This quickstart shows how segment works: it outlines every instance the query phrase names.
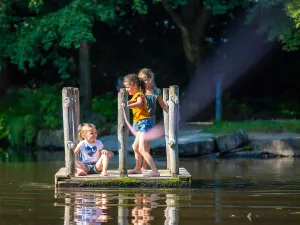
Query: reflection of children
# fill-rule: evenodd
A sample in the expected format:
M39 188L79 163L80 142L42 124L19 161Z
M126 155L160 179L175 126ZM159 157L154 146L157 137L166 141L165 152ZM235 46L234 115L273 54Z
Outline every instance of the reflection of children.
M103 222L107 222L109 218L107 214L105 213L105 209L107 209L107 207L102 207L102 202L107 202L106 197L105 199L105 194L102 194L102 198L101 199L97 198L75 198L76 209L75 211L74 220L75 224L84 224L99 225Z
M144 93L145 91L145 84L143 80L139 79L136 74L130 74L124 77L124 85L129 95L133 95L132 99L127 103L128 108L132 109L134 122L136 123L135 127L138 132L136 136L135 140L132 146L134 151L136 161L136 165L134 169L128 171L128 174L142 174L141 167L142 156L150 166L152 171L144 175L144 177L157 177L161 175L158 171L151 155L146 151L145 146L144 134L148 131L153 127L152 121L150 115L148 111L147 105Z
M155 82L155 76L153 72L149 69L145 68L139 71L138 77L144 81L145 82L146 90L145 95L148 108L148 111L152 119L153 124L155 124L156 120L156 110L157 102L158 102L160 106L164 111L168 113L169 110L167 105L163 102L162 94L160 89L156 87ZM145 150L150 153L150 144L147 140L147 142L145 142ZM146 162L147 161L143 160L142 171L146 171Z
M135 194L135 205L136 205L132 210L132 218L133 216L132 222L134 225L145 224L150 224L149 222L153 220L154 218L150 213L153 208L157 208L158 203L157 205L156 201L160 198L155 194L151 194L150 196L147 194Z
M75 159L76 159L78 155L79 160L76 160L76 175L80 176L84 176L88 174L96 174L102 172L102 176L107 176L107 170L110 156L111 158L114 154L113 153L103 149L104 146L100 140L97 140L97 132L96 128L93 124L87 123L83 123L85 124L79 126L78 131L78 137L81 141L78 144L74 151Z

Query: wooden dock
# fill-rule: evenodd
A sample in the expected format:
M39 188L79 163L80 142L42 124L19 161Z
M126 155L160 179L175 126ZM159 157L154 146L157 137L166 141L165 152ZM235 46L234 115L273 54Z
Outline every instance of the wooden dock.
M191 183L191 176L185 168L179 168L178 138L179 106L179 87L175 85L163 89L163 99L169 106L169 113L164 112L164 124L166 143L166 152L167 168L159 171L162 176L158 177L144 178L142 174L127 175L128 165L127 161L128 147L128 140L129 130L125 122L125 116L129 121L129 114L127 106L124 115L122 104L128 103L128 95L125 89L121 89L118 95L118 133L119 149L118 153L119 163L118 169L114 170L108 170L109 176L103 176L99 174L94 175L80 176L75 176L75 163L74 152L77 142L77 130L79 123L80 114L79 99L79 88L65 87L62 91L63 121L65 149L65 167L61 168L55 175L55 188L70 188L117 187L150 187L165 188L190 187Z
M142 174L136 174L128 175L128 177L120 177L118 170L108 170L109 176L103 176L99 174L95 174L84 176L74 176L70 177L66 175L66 168L62 167L55 175L55 187L59 189L62 188L77 188L79 187L86 188L117 187L142 187L165 188L190 187L191 183L191 176L188 171L184 168L179 168L179 175L173 177L168 170L159 170L162 176L158 177L144 178L143 175L148 172L150 172L150 170Z

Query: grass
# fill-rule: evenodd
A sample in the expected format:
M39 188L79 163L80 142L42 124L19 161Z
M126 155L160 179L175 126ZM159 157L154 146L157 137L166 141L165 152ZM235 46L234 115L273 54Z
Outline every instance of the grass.
M293 132L300 133L300 120L292 119L294 120L257 120L235 121L225 121L215 122L213 125L209 126L202 131L204 132L217 134L221 134L234 132L240 129L241 129L248 132L277 132L275 133L282 132Z

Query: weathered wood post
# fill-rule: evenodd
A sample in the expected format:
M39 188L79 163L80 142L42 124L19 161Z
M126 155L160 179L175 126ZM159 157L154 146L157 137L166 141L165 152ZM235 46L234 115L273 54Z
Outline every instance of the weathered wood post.
M177 202L177 196L174 194L166 194L166 202L167 206L165 210L164 209L165 219L165 225L174 225L178 224L179 218Z
M163 113L165 133L166 150L167 166L167 170L170 170L170 153L169 146L169 115L168 113L164 111ZM169 89L167 88L163 88L163 100L166 105L168 105L169 95Z
M170 154L169 152L170 162L170 171L173 177L179 174L179 162L178 141L178 136L179 108L179 87L176 85L174 85L169 87L169 148Z
M128 225L128 206L127 208L128 202L128 198L127 193L119 193L119 195L118 200L119 198L118 205L118 225Z
M79 88L69 87L64 87L62 91L63 121L64 134L65 154L65 158L66 176L74 176L75 172L75 163L74 154L73 150L74 150L76 146L77 134L77 130L79 123L80 111L79 92Z
M74 197L73 199L69 198L65 198L65 203L64 220L64 225L73 224L74 220Z
M125 125L125 121L121 104L123 103L127 106L128 96L128 95L125 89L126 88L121 88L119 93L118 94L118 135L119 147L118 151L119 155L119 173L120 177L126 177L128 176L127 171L127 166L128 142L129 130L126 124ZM127 107L125 107L126 116L129 121L129 111Z

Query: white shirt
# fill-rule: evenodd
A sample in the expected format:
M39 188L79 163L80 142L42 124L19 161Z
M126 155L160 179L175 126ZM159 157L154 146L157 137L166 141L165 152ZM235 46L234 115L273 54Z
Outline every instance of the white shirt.
M82 140L78 145L80 146L80 150L81 150L78 155L79 159L82 163L94 163L98 161L100 157L100 151L97 151L103 149L104 145L103 144L100 140L96 140L93 144L89 144L86 140Z

